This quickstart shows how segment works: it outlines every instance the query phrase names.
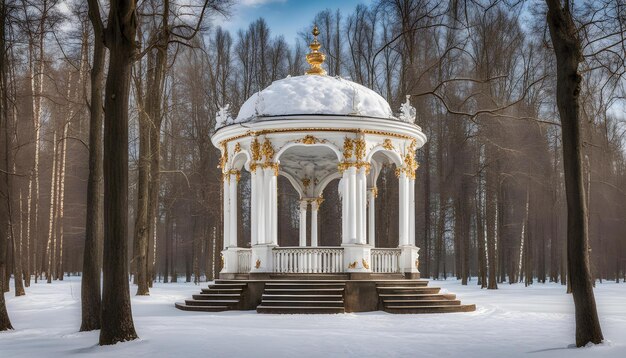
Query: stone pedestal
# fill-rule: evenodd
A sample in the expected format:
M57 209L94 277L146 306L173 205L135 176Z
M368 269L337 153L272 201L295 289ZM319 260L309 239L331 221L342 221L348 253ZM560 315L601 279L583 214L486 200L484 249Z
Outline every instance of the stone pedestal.
M222 271L221 269L220 274L236 274L238 270L238 252L241 248L233 247L229 247L221 252L222 256L223 264Z
M344 250L343 255L344 272L350 273L357 272L371 272L371 245L353 244L341 244Z
M400 271L406 275L409 274L419 274L419 248L415 246L411 245L405 245L398 247L401 249L400 264Z
M277 247L277 245L269 244L260 244L252 247L252 256L251 273L273 272L273 248Z

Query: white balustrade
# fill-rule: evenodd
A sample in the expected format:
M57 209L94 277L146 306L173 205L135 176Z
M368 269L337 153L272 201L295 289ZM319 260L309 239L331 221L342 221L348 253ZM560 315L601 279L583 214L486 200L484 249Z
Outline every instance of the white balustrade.
M251 249L239 249L237 253L237 261L238 263L237 267L238 273L249 273L251 269L252 252Z
M379 273L395 273L400 272L399 261L400 263L401 250L394 248L373 248L371 250L372 272Z
M279 247L273 249L274 272L283 273L334 273L343 272L343 248L321 247L312 248L294 247Z

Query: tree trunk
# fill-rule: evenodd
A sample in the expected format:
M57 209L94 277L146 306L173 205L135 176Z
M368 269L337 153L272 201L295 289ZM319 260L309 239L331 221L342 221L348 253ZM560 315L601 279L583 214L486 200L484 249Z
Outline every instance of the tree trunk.
M105 36L105 44L109 48L110 58L105 90L104 145L103 170L104 184L104 226L102 318L99 345L107 345L137 339L131 311L128 277L128 249L127 245L128 229L128 117L131 66L136 47L135 39L136 33L136 4L134 0L128 1L111 1ZM97 3L92 6L97 9Z
M576 346L581 347L589 343L599 344L604 341L598 317L589 266L588 226L583 175L583 164L580 109L580 89L582 78L577 68L583 59L581 41L571 13L569 1L565 1L564 7L559 0L545 0L548 6L547 19L557 64L557 89L556 97L561 123L565 187L567 203L567 244L568 270L575 306L576 330Z
M5 34L6 5L3 1L0 5L0 89L1 96L0 101L0 167L3 171L0 171L0 331L5 331L13 328L9 318L6 306L3 287L4 287L5 273L7 269L6 259L7 257L8 239L7 235L8 231L10 217L9 202L10 197L9 194L10 185L9 174L9 145L8 122L7 75L6 49Z
M91 91L90 95L89 144L89 171L87 187L87 200L85 234L85 243L83 255L83 276L81 282L81 324L80 331L89 331L99 329L101 325L101 290L100 286L101 268L100 256L103 232L102 198L101 194L102 184L102 150L103 100L102 96L104 72L104 63L105 51L102 26L98 6L94 1L89 1L89 16L94 32L93 62L90 77L90 83Z

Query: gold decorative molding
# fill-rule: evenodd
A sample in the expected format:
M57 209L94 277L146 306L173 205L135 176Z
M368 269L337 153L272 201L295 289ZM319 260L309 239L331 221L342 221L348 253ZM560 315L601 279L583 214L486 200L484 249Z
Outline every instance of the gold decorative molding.
M218 168L221 168L223 172L226 168L228 160L228 153L227 146L227 142L221 142L220 144L222 156L221 156Z
M306 189L307 191L310 184L311 180L308 178L306 177L302 179L302 183L304 187L305 191Z
M316 132L329 132L350 133L359 134L357 133L397 138L407 140L415 140L413 136L406 135L385 131L351 128L335 128L321 127L317 128L313 127L303 127L301 128L287 128L267 129L254 131L250 130L243 133L224 140L221 142L225 143L242 138L252 136L252 137L269 134L278 133L292 133L303 132L307 133Z
M323 140L319 139L312 135L307 135L302 138L296 141L296 142L301 143L308 145L310 145L318 143L325 142L325 140Z
M230 182L231 178L231 175L235 175L236 182L239 182L241 177L241 173L240 171L235 169L233 169L223 172L223 180Z
M252 161L261 161L262 157L261 151L261 147L257 137L255 136L252 141L250 148L251 148L252 157Z
M348 269L355 269L358 263L358 261L354 261L354 262L348 264Z
M387 150L393 150L395 149L391 140L392 139L386 138L383 142L382 147Z
M236 143L235 147L234 148L234 154L236 154L240 152L241 150L241 145L240 143Z
M269 162L273 160L275 153L275 151L270 140L266 137L261 148L262 153L265 158L266 162Z
M221 269L225 268L224 267L224 256L225 255L221 254L220 255Z
M368 175L371 169L371 164L368 162L360 161L356 161L358 162L342 162L338 163L338 170L342 175L345 170L346 170L351 167L355 167L357 170L362 168L366 168L365 169Z
M257 259L255 264L255 268L258 269L261 267L261 260L259 259Z
M346 137L344 141L343 151L344 159L348 159L352 158L354 149L354 140Z
M354 140L355 154L357 161L362 161L365 156L366 144L364 139L363 138L359 138L359 139Z
M365 269L369 269L370 268L369 264L365 258L362 259L362 264Z
M375 185L371 190L374 197L375 198L379 197L378 196L378 189Z
M415 261L415 268L419 270L419 260L418 257Z

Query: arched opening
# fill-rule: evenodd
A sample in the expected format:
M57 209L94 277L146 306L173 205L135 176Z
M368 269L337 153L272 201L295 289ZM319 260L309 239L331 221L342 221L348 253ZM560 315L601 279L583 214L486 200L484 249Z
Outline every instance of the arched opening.
M337 178L328 183L323 191L324 197L324 201L321 205L319 211L318 228L319 236L318 238L319 246L341 246L342 204L339 195L339 184L340 180Z
M371 160L375 169L371 174L373 182L377 190L377 194L375 212L375 247L382 248L393 248L398 246L399 242L399 219L398 215L399 199L399 182L396 175L397 159L390 152L381 150L373 154Z
M278 159L280 163L279 198L279 246L311 246L336 245L340 244L341 215L335 215L334 220L338 221L339 225L334 224L335 230L333 234L325 230L326 234L320 235L321 226L319 220L320 210L334 203L335 209L341 211L338 199L336 184L333 192L322 197L323 190L338 172L339 155L337 149L327 144L298 144L291 143L278 153ZM280 183L290 183L292 187L290 191ZM322 243L320 237L324 237Z

